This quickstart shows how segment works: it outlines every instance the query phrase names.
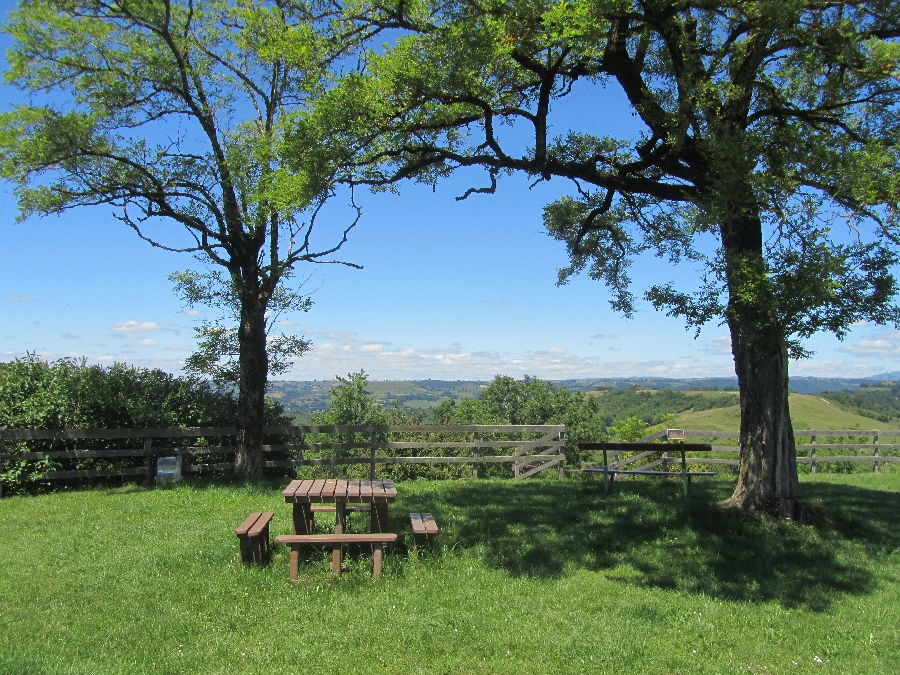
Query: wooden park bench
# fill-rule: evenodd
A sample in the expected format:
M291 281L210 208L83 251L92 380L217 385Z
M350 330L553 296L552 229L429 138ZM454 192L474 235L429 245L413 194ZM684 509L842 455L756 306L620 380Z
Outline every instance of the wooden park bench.
M397 534L389 533L370 533L348 534L280 535L275 538L275 543L287 545L291 548L290 565L290 581L296 581L298 577L299 557L300 548L305 545L318 544L331 544L333 552L331 569L335 577L341 577L341 548L344 543L368 543L373 545L373 578L381 577L382 568L383 546L397 541Z
M260 563L269 556L270 549L269 544L269 524L273 516L273 512L258 512L250 514L247 518L235 531L240 543L240 555L242 563Z
M414 537L414 545L418 543L421 539L435 535L440 531L432 514L428 513L410 513L410 519Z
M429 513L410 513L411 526L415 535L433 535L438 533L439 529L433 515Z
M603 450L603 467L587 467L581 470L587 472L600 473L604 474L604 489L607 493L616 475L639 475L668 477L673 476L678 476L682 477L683 491L686 496L689 492L692 477L707 476L715 476L716 472L706 471L687 471L686 451L709 452L713 449L710 444L690 443L671 443L667 444L649 443L604 442L600 443L578 443L579 449L591 451ZM643 469L623 469L609 465L607 454L608 450L623 451L634 451L647 453L677 450L681 452L681 470L677 471L664 470L658 471Z

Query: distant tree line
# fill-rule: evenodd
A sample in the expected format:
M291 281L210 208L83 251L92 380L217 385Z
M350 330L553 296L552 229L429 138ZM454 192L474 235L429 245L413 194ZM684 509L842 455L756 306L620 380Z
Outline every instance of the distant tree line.
M900 420L900 383L890 382L879 385L862 386L858 389L835 392L824 392L821 396L837 403L849 411L863 416L873 418L886 423Z

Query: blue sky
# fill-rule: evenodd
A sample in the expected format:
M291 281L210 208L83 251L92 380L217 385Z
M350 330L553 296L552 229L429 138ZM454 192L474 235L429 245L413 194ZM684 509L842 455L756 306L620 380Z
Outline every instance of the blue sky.
M645 304L631 321L611 311L605 287L584 277L557 288L555 271L566 264L565 248L544 233L541 222L541 206L567 191L569 186L557 181L531 189L521 176L502 180L496 195L474 195L462 202L454 200L468 187L485 183L480 174L460 174L439 185L437 190L410 184L401 186L400 195L356 194L364 215L338 257L364 266L362 271L334 265L301 267L298 271L315 303L308 313L283 317L282 330L310 338L315 346L283 379L327 379L363 368L374 379L489 379L497 374L562 379L581 377L661 376L678 377L728 376L734 373L727 328L710 324L696 340L679 319L667 318ZM92 363L123 362L177 372L194 345L192 327L203 314L186 312L173 293L168 273L202 266L191 255L154 250L101 206L13 225L17 210L9 185L0 183L0 360L9 360L33 350L46 359L84 356ZM793 375L859 377L900 369L900 333L886 327L858 325L843 343L825 334L808 342L817 355L792 366ZM572 125L633 135L638 128L621 104L595 110L589 97L574 98L563 112ZM632 275L637 290L651 282L690 280L696 272L652 258L636 262ZM324 244L350 215L337 203L319 232ZM0 87L0 106L5 109L19 94ZM4 15L12 3L0 1ZM174 223L169 234L179 236Z

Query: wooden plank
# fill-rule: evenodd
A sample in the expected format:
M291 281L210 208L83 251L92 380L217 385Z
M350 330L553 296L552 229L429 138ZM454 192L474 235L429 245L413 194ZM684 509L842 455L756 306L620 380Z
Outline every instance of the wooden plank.
M255 537L260 536L269 525L269 523L274 515L274 512L265 512L260 514L259 513L257 519L248 532L248 537Z
M432 514L428 513L422 513L421 518L427 535L432 535L437 534L439 530L436 522Z
M334 513L336 510L336 506L322 504L309 507L312 513L327 512ZM368 505L345 505L344 509L347 512L369 512L372 508Z
M179 454L188 453L196 455L223 454L234 454L236 450L235 446L185 446L182 448L178 448L179 452L174 454Z
M520 472L518 478L522 479L530 477L550 468L557 466L565 460L565 456L563 455L557 458L553 458L552 460L541 465L530 469L524 472Z
M301 481L301 485L295 490L294 497L295 500L299 498L307 502L308 502L308 495L309 491L313 488L314 480L310 479L305 480Z
M668 462L672 461L672 458L668 458L666 459L662 459L656 460L647 464L637 467L633 470L646 470L658 466L662 465Z
M292 499L295 491L300 485L302 481L300 480L292 480L285 489L282 493L283 497L288 501Z
M11 440L41 440L64 439L99 439L122 438L136 439L151 438L171 438L233 436L237 433L234 427L198 427L194 428L147 429L26 429L0 430L4 439Z
M401 433L405 432L424 433L470 433L474 431L482 433L545 433L565 431L565 425L333 425L311 426L274 426L266 425L262 432L267 435L299 435L315 433Z
M337 486L337 480L325 480L321 490L320 495L323 501L332 501L334 497L335 490Z
M346 500L348 489L348 485L346 480L340 480L336 482L336 483L333 495L336 500Z
M881 455L877 456L853 456L823 457L818 455L814 457L797 457L797 463L826 462L872 462L876 461L881 462L900 462L900 457L890 457Z
M325 480L321 479L317 479L312 481L312 482L307 493L303 496L295 495L295 499L299 501L311 502L318 502L323 501L321 497L322 490L325 488Z
M890 450L896 450L900 449L900 444L875 444L871 443L863 444L833 444L818 443L814 444L796 444L797 450L814 448L819 449L867 449Z
M394 449L439 449L443 448L452 449L519 448L526 446L530 449L536 447L559 447L564 446L564 442L555 441L549 442L543 442L516 440L497 441L479 440L481 441L431 441L377 442L373 445L377 449L387 450ZM325 443L300 446L304 449L355 449L372 448L372 443L358 444Z
M611 466L615 465L617 467L625 466L641 460L647 457L656 454L660 451L645 451L633 456L623 460L619 461L615 461Z
M37 478L37 480L52 480L80 478L117 477L147 475L149 472L146 467L134 467L132 468L93 470L48 471Z
M206 463L202 464L190 464L182 469L183 473L198 473L222 471L226 472L233 471L234 467L233 463Z
M347 484L347 501L359 501L360 495L360 481L356 480L350 480Z
M143 448L139 449L90 450L68 450L22 453L14 455L16 459L26 460L65 459L104 458L137 457L142 457L147 454Z
M240 526L235 530L235 534L240 537L243 536L247 536L253 526L262 514L259 512L255 512L250 514Z
M591 443L578 443L578 449L595 451L602 450L605 444L607 450L634 451L681 451L681 450L697 452L711 451L713 447L709 444L697 443L643 443L639 442L633 443L614 442L602 443Z
M384 483L385 496L390 502L396 499L398 494L397 489L393 481L387 479Z
M418 513L410 513L410 517L411 525L414 535L419 535L423 536L426 534L426 530L425 525L422 519L422 514Z
M301 535L280 535L275 538L276 543L288 545L293 545L340 543L373 543L377 542L388 543L396 542L398 535L394 533L345 533L343 534L323 534Z
M365 480L360 482L360 491L359 500L363 502L369 502L373 501L372 481Z
M695 476L715 476L717 472L694 471L690 471L684 474L680 471L665 471L609 469L607 473L621 475L647 475L681 477L682 475ZM603 468L593 467L582 469L587 472L600 473L604 472Z
M372 491L373 503L386 503L387 499L382 481L372 481Z

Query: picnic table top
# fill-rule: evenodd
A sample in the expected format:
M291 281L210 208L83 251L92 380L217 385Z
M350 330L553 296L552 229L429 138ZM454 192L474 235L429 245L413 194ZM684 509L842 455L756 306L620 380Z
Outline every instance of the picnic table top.
M389 503L395 501L397 496L397 490L393 481L387 480L355 480L333 479L320 479L316 480L293 480L282 493L288 503L336 502Z

